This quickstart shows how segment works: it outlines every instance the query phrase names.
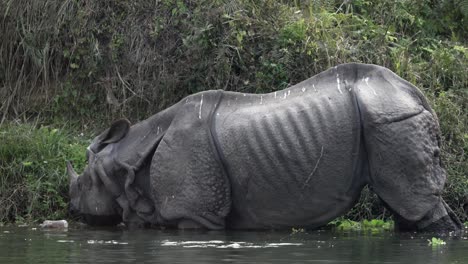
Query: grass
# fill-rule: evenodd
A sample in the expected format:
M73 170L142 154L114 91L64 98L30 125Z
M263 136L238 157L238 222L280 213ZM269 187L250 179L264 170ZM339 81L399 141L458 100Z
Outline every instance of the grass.
M347 232L352 231L361 231L365 232L376 233L386 231L394 231L394 221L386 221L377 219L367 220L363 220L359 222L346 219L338 219L328 224L333 229L339 231Z
M0 218L0 222L24 222L41 221L45 219L60 219L66 216L68 205L68 179L65 172L65 160L72 160L79 169L83 167L85 149L88 142L77 136L73 136L62 129L47 127L36 127L26 124L5 124L0 127L0 172Z

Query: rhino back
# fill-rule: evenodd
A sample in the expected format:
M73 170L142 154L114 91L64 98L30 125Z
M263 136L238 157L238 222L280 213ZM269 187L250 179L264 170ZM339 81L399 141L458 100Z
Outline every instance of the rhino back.
M283 91L260 95L231 93L226 93L214 116L214 133L231 182L233 201L233 210L229 220L235 228L246 228L298 226L319 226L341 214L352 206L357 198L366 180L362 173L365 160L362 146L360 116L352 86L355 79L355 71L342 66L329 70Z

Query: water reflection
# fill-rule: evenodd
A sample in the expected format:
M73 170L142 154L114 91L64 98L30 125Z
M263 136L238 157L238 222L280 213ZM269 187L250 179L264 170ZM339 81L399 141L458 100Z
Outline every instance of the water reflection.
M287 232L223 232L140 230L71 228L66 232L55 232L24 228L0 228L0 263L131 263L135 262L144 263L298 263L409 263L415 264L446 263L468 263L468 241L466 237L460 238L446 237L447 245L436 247L429 246L427 240L432 236L416 234L406 234L382 233L376 234L344 233L334 233L330 231L318 231L294 234Z

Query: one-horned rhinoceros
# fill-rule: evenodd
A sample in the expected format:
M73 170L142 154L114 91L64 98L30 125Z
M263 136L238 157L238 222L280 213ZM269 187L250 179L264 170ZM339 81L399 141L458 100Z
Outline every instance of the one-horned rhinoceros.
M87 150L88 165L79 178L69 163L71 212L82 217L85 223L96 225L112 225L121 222L131 225L148 225L216 229L277 229L295 227L314 228L325 224L350 209L356 202L364 186L369 185L395 216L398 228L408 230L443 231L460 230L463 226L441 197L446 176L440 161L439 128L436 116L419 90L387 69L379 66L360 64L344 64L330 69L287 89L267 94L250 94L221 91L205 91L186 97L176 104L133 126L126 120L119 120L94 140Z

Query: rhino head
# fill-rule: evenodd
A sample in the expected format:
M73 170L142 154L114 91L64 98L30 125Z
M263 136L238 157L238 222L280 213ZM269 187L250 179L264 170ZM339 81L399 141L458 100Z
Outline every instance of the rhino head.
M129 130L131 124L126 120L119 120L113 123L111 127L95 138L86 151L87 165L81 175L77 174L70 163L67 161L67 170L69 177L69 195L71 200L69 209L71 215L90 225L116 225L122 221L122 209L117 201L117 197L122 192L115 181L111 180L112 174L117 173L116 165L111 162L116 144L125 137Z

